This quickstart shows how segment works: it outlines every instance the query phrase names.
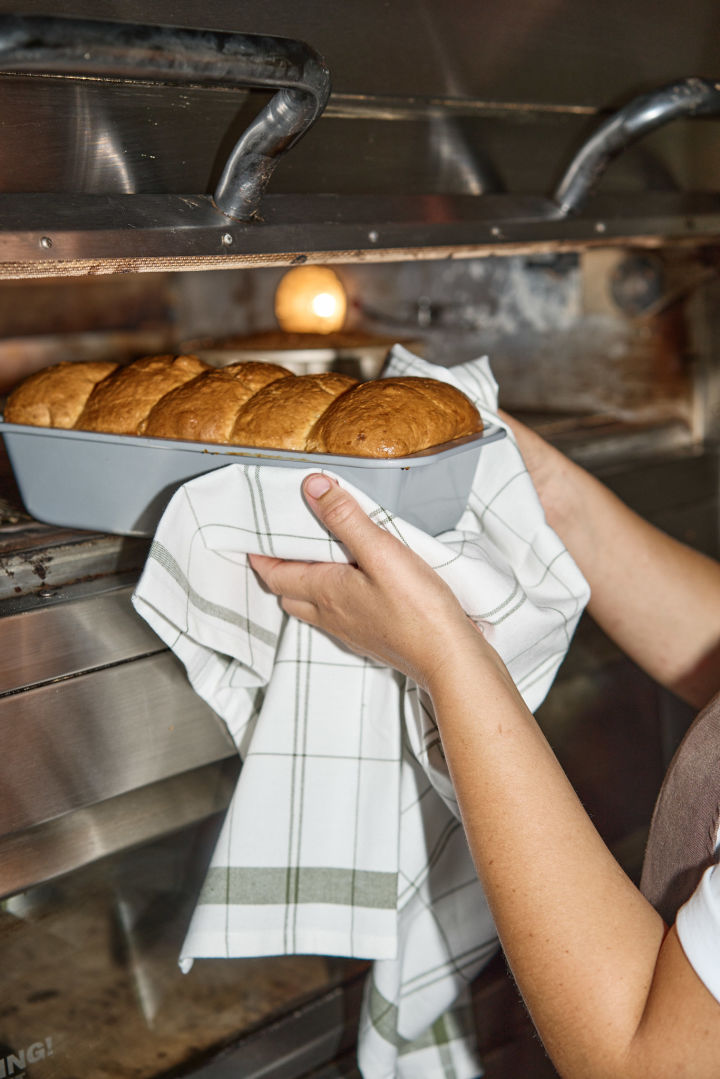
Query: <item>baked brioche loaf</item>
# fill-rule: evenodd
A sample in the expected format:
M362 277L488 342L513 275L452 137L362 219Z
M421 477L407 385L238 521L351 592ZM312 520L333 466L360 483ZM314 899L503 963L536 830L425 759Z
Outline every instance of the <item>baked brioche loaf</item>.
M428 378L408 376L382 379L361 384L354 391L335 400L320 418L307 442L307 452L374 457L398 457L482 431L482 422L475 406L464 394L448 383Z
M144 357L126 366L88 362L66 362L30 376L9 394L3 418L9 422L129 435L316 453L370 457L400 457L483 431L482 419L472 402L459 390L444 381L421 377L395 377L360 383L353 377L333 372L297 376L280 365L250 360L215 369L193 355Z
M4 419L8 423L69 429L73 428L94 386L117 369L118 364L110 362L92 361L78 363L66 361L43 369L25 378L13 391L8 398L4 411Z
M296 376L292 379L274 381L255 394L239 412L231 433L230 442L235 445L243 445L294 450L305 447L309 436L321 415L334 400L357 384L357 380L349 376L332 372Z
M139 434L139 426L155 403L174 388L194 378L201 373L210 370L209 365L192 355L161 355L142 358L118 370L95 386L74 426L82 430L119 434Z
M292 373L276 364L249 361L211 369L168 393L155 404L145 419L138 424L137 433L147 436L185 440L198 440L227 443L239 411L255 394L270 383L293 379Z

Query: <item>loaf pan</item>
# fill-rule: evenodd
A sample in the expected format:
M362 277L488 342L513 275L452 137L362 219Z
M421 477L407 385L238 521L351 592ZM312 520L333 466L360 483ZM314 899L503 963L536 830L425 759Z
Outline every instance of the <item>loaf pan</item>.
M499 426L486 427L482 433L406 457L382 459L304 453L46 428L0 422L0 429L23 502L29 513L40 521L65 527L134 536L152 536L172 493L185 482L204 473L234 463L303 469L316 468L331 471L366 493L387 510L434 535L455 527L464 510L481 449L506 435Z

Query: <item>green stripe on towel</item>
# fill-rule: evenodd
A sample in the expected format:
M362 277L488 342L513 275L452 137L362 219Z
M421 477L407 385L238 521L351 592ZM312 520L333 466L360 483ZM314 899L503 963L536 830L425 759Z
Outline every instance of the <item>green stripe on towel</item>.
M284 868L240 868L210 867L199 900L200 904L237 904L241 905L286 904L289 885L296 902L302 904L327 904L395 910L397 902L397 874L369 871L320 867Z

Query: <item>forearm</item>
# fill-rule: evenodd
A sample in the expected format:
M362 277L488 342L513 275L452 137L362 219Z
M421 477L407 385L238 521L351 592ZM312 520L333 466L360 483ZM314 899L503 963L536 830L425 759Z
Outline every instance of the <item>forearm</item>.
M716 1079L720 1009L688 964L672 930L667 935L661 919L622 872L593 827L500 658L464 614L452 593L424 562L392 536L375 526L345 492L324 477L314 476L303 487L316 512L355 560L347 565L294 563L255 556L251 563L288 612L337 637L353 649L400 670L430 693L470 844L507 955L539 1031L565 1079L661 1079L683 1075L698 1079ZM452 640L452 649L437 650L437 639Z
M720 639L720 568L716 563L668 536L635 514L600 482L572 464L565 473L568 493L572 496L572 511L557 509L551 521L591 585L590 614L619 647L654 678L698 706L704 705L719 688L718 643Z
M540 1034L560 1073L570 1079L661 1077L672 1074L661 1061L673 1059L673 1050L665 1043L671 1026L660 1010L653 1018L651 1039L639 1036L666 930L663 922L617 865L591 823L533 719L501 665L479 646L475 658L460 655L453 671L445 668L430 689L447 759L477 870L488 898L508 961Z
M588 611L619 647L654 678L697 706L703 706L720 687L720 565L668 536L638 516L598 480L537 437L532 431L510 420L540 496L549 523L560 536L592 588Z

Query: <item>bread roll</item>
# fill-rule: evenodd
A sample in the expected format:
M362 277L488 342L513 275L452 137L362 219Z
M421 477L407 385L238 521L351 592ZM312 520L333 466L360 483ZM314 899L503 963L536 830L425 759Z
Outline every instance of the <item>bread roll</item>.
M230 436L239 410L255 395L270 383L289 381L294 383L295 377L291 372L276 364L246 361L211 370L169 393L158 402L138 429L138 433L151 437L156 437L226 443L232 440Z
M482 431L482 422L476 407L460 390L441 380L424 377L396 377L360 383L351 376L333 372L297 376L278 364L247 360L216 369L193 355L146 356L125 366L99 362L62 363L27 377L9 396L4 416L7 422L159 438L316 453L368 457L401 457Z
M331 402L357 384L357 378L333 372L297 376L291 380L274 381L252 396L240 411L229 438L232 445L298 450L304 449L308 436L319 418Z
M8 396L4 410L4 420L8 423L69 429L73 428L87 400L95 386L118 368L118 363L97 361L64 361L28 376Z
M407 376L383 379L361 384L351 392L336 399L319 419L306 444L308 451L313 452L370 457L399 457L482 431L482 421L473 403L459 390L447 383L429 378Z
M141 358L118 370L94 388L74 425L76 429L117 434L138 434L140 424L155 403L171 390L210 369L208 365L193 355L160 355Z

